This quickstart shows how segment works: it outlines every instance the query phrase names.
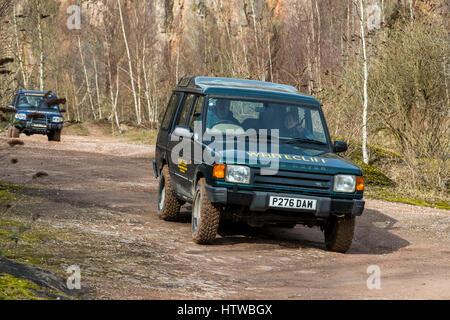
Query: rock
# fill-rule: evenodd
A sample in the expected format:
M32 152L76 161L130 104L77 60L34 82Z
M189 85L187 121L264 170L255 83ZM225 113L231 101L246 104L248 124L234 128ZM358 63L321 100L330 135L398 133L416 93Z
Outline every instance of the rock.
M65 280L61 277L49 271L34 267L24 264L15 262L5 258L0 258L0 274L5 273L14 276L14 277L24 279L34 283L39 286L48 288L63 293L67 295L73 295L73 292L66 287Z

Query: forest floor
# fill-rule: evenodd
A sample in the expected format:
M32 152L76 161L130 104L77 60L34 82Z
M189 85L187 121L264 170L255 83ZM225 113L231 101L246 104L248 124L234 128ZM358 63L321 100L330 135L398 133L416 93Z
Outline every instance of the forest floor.
M159 220L156 213L157 193L157 181L153 176L152 162L155 146L135 144L127 139L101 136L86 136L64 135L60 143L48 142L45 136L20 137L24 144L10 147L4 137L0 138L0 225L0 253L10 260L47 270L62 279L68 278L67 267L78 265L81 272L81 290L75 293L76 298L91 299L377 299L450 299L450 211L425 207L367 199L365 212L357 220L354 242L347 255L325 251L322 231L299 226L292 229L273 228L222 227L216 240L209 247L193 244L190 234L190 205L183 206L181 218L178 222L166 222ZM382 288L369 290L367 286L369 266L379 266Z

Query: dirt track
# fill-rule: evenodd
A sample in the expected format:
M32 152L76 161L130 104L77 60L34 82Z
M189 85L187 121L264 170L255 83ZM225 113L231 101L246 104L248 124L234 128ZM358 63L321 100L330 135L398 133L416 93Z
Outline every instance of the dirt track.
M66 267L73 264L80 265L85 297L107 299L203 298L256 299L450 299L450 211L418 207L375 200L367 200L365 213L357 221L356 235L351 249L346 255L324 251L323 236L319 230L298 226L293 229L268 228L264 229L236 228L222 228L219 236L211 247L195 245L190 239L190 206L184 206L181 221L172 223L160 221L156 215L156 183L152 171L153 147L128 144L122 140L103 138L64 136L61 143L49 143L43 136L23 137L24 145L6 149L4 139L0 137L0 158L4 155L0 172L0 181L27 186L22 192L26 198L8 212L11 217L39 214L35 229L61 230L65 237L53 234L35 245L43 252L47 252L45 265L63 275ZM366 285L369 265L378 265L381 270L381 290L369 290ZM49 175L32 178L39 171ZM10 159L17 159L18 163L12 164Z

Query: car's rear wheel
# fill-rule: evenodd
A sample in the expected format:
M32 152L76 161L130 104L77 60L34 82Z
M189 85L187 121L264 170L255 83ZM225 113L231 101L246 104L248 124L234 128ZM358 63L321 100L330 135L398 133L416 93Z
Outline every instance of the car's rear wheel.
M192 208L192 236L195 243L202 244L210 244L216 237L219 225L221 214L221 206L210 202L207 196L205 186L205 179L201 178L197 185Z
M60 142L61 138L61 130L55 130L53 131L52 131L47 134L48 138L48 141L53 141Z
M178 219L179 214L182 201L176 198L173 192L173 186L172 188L169 172L167 166L164 166L161 172L159 183L158 192L158 215L160 219L168 221L173 221Z
M325 227L324 231L326 250L333 251L343 253L347 252L351 246L354 234L355 224L355 217L351 216L347 217L338 217L331 215Z

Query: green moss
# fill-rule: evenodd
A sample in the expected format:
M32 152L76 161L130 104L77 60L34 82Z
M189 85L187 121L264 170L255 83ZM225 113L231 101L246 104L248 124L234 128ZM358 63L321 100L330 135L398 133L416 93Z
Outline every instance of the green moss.
M391 186L395 183L377 168L373 166L365 164L364 162L358 160L354 160L354 161L357 165L361 167L365 181L367 185L387 186Z
M391 187L374 187L366 189L365 196L371 198L402 203L419 206L432 207L442 209L450 210L450 203L442 200L437 201L431 198L421 197L414 195L412 196L396 189Z
M127 138L128 141L137 144L154 145L156 142L157 136L157 132L156 130L153 130L149 131L130 131L124 134L123 137Z
M16 196L8 191L0 189L0 203L5 202L10 202L14 200L15 200Z
M17 200L17 196L16 193L24 188L20 186L11 185L7 185L0 182L0 204L3 202L11 202Z
M434 205L436 208L450 210L450 203L442 201L436 201L435 200Z
M35 292L40 289L36 285L28 281L16 278L8 274L0 274L0 300L41 300L41 298L37 297Z

